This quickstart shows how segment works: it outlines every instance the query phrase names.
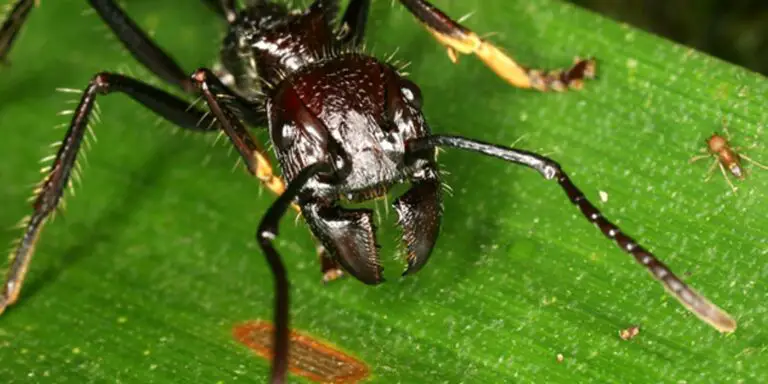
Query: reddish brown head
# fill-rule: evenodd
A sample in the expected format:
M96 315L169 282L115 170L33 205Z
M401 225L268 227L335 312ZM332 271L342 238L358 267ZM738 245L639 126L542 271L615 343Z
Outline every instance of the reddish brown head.
M406 142L431 135L421 112L421 93L416 85L400 76L392 67L373 58L356 54L345 54L311 64L287 76L277 87L267 103L271 138L287 182L291 182L303 169L313 164L324 163L331 165L332 172L309 180L299 198L302 214L315 235L347 271L365 283L374 284L382 281L372 211L365 209L344 209L340 200L362 201L381 196L395 183L410 182L412 188L394 202L407 252L408 272L414 272L425 264L435 243L440 225L441 207L440 185L434 150L417 153L406 153Z
M741 166L740 157L729 144L726 138L716 133L715 133L706 141L710 152L714 154L722 165L727 168L732 175L739 179L745 179L745 172Z
M707 145L710 151L714 154L718 154L721 152L730 148L729 144L726 138L716 133L714 133L707 141Z

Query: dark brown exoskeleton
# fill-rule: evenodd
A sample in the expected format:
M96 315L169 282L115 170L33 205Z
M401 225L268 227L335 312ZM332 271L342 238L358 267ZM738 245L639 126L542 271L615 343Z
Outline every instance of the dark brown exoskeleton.
M51 168L36 193L33 213L25 222L25 232L13 254L10 269L0 297L0 313L17 299L40 230L57 206L70 178L97 96L120 91L182 128L197 131L224 132L243 158L249 171L279 197L263 217L256 236L275 277L275 338L271 382L284 382L288 363L288 283L284 266L272 243L278 232L279 219L292 207L299 209L322 248L322 267L326 278L337 276L342 269L368 285L382 282L375 231L370 210L342 208L342 201L364 201L384 195L396 183L409 183L411 188L394 202L407 251L407 274L418 270L426 264L438 236L442 211L439 174L435 156L437 147L453 147L492 156L534 169L546 179L557 181L573 204L610 239L636 259L687 308L720 331L733 331L737 325L727 314L685 285L660 261L603 216L553 160L534 153L454 136L432 135L421 111L421 90L389 64L360 52L371 0L351 0L337 28L335 23L340 0L316 0L305 10L296 13L266 0L252 0L247 8L237 12L233 1L206 1L228 21L229 29L222 51L223 70L216 72L203 68L189 76L136 26L112 0L90 0L90 4L112 29L133 56L161 78L206 100L210 114L164 91L127 76L106 72L95 75L85 90ZM454 60L459 53L474 54L513 86L558 91L582 86L582 80L593 76L594 61L580 60L569 70L547 72L531 70L515 63L510 57L424 0L399 0L446 48ZM0 57L4 59L35 0L20 0L0 31ZM267 125L282 171L282 178L274 174L265 152L241 122L256 127Z

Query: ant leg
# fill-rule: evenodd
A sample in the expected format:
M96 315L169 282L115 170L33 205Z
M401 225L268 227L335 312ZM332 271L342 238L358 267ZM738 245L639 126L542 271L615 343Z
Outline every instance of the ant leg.
M231 107L238 117L246 121L249 125L265 127L268 123L267 117L263 107L256 105L234 93L222 82L220 78L211 72L208 76L208 80L211 91L226 104Z
M0 29L0 62L7 63L7 56L11 49L16 38L33 7L39 5L39 0L19 0L13 7L7 18Z
M275 289L276 295L274 320L275 328L271 379L271 383L283 383L288 366L288 356L289 336L288 332L289 312L288 282L285 269L279 255L272 246L271 241L278 235L277 224L289 207L298 208L294 200L309 178L330 167L324 164L318 164L305 168L286 189L283 180L274 175L265 152L258 145L255 140L226 105L220 103L215 94L211 91L212 85L211 81L219 81L209 69L202 68L195 71L191 78L206 100L211 111L232 143L244 159L249 171L271 190L279 195L278 199L266 213L256 234L275 278Z
M282 218L301 190L311 178L321 172L329 172L332 168L324 163L316 163L303 169L289 185L285 192L281 195L266 212L258 228L256 236L269 264L275 279L275 298L274 321L275 329L273 341L273 356L270 383L284 383L288 367L289 339L289 285L286 271L280 256L272 245L272 241L277 237L279 220Z
M236 20L238 12L237 11L237 7L234 0L203 0L207 5L231 24Z
M23 221L24 233L11 256L11 263L0 296L0 314L8 306L17 301L34 249L35 244L46 221L58 206L66 187L71 185L70 177L76 167L76 160L85 134L89 129L89 120L97 96L117 92L124 93L166 119L185 129L200 131L212 131L219 128L207 113L194 109L190 109L187 102L163 91L126 76L108 73L98 73L91 81L83 93L79 104L75 110L68 130L60 146L47 175L35 192L32 215Z
M569 88L580 89L583 85L583 80L594 78L596 63L594 59L577 59L572 67L566 70L543 71L534 69L530 69L519 64L497 47L489 42L484 40L475 33L452 19L426 0L399 0L403 5L416 17L439 42L447 48L448 55L452 62L457 63L459 53L466 54L474 54L499 76L515 87L524 88L531 88L541 91L564 91Z
M723 132L724 130L726 138L730 142L732 138L728 128L728 125L727 120L724 116L722 119Z
M194 85L186 75L179 65L147 36L123 10L112 0L88 0L92 6L102 19L112 30L117 37L132 56L164 81L177 86L191 94L195 89Z
M676 298L685 307L707 323L722 332L733 332L737 323L725 312L689 287L681 280L661 261L603 216L601 212L587 199L582 191L577 188L558 164L550 159L534 153L486 143L456 136L435 135L412 140L406 144L406 155L411 155L428 153L438 147L449 147L467 150L498 158L534 169L540 173L546 180L556 180L573 204L577 205L586 219L597 226L605 236L612 240L623 250L631 255L650 272L652 276L660 282L668 292Z
M180 87L185 90L194 89L179 66L144 34L138 26L111 0L88 0L100 16L110 27L128 50L132 56L164 80ZM39 0L19 0L13 8L6 21L0 29L0 60L5 60L7 55L21 28L32 8L37 4Z
M367 21L370 10L371 0L352 0L347 7L341 22L342 37L339 38L343 43L347 43L358 47L363 42L366 28Z
M196 86L176 62L151 40L119 6L112 0L89 0L92 6L103 20L111 29L131 55L138 61L166 82L178 86L188 93L196 94ZM230 102L251 126L264 126L266 122L266 115L259 112L261 105L244 99L219 82L217 86L217 92L226 94Z
M740 146L734 147L731 148L736 152L740 152L744 150L750 150L756 148L760 146L760 144L755 142L748 146L744 147Z
M219 79L208 69L203 68L196 71L192 76L193 81L200 90L207 102L212 113L244 160L250 173L255 176L270 190L278 196L283 194L285 190L285 185L283 180L275 175L267 154L257 143L253 137L240 122L227 105L221 103L216 93L211 90L220 86ZM341 267L328 253L322 245L315 239L317 246L324 282L328 282L341 277L342 273ZM293 209L300 213L301 211L297 204L292 204Z
M739 154L740 157L759 167L760 168L767 170L768 170L768 166L765 165L760 163L749 157L743 154Z
M700 160L712 157L712 155L708 154L704 155L700 155L694 156L689 159L689 164L691 164Z
M243 159L249 172L262 182L265 186L277 195L283 194L285 187L283 180L274 174L266 152L240 122L238 118L228 106L220 101L215 91L221 84L217 77L208 69L203 68L195 71L189 81L200 91L207 102L211 112Z
M734 194L738 193L737 192L737 188L734 185L732 181L730 179L724 165L720 162L718 160L717 164L723 176L731 188Z
M722 165L718 159L715 159L708 168L705 179L703 180L708 183L711 179L714 173L715 168L719 163L722 167Z

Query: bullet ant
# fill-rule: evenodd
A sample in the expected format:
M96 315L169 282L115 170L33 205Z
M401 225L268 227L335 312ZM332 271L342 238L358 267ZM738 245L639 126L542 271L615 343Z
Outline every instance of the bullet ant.
M454 148L493 157L530 168L558 184L583 216L639 263L693 314L722 332L734 331L736 323L729 315L690 288L649 251L604 217L555 161L539 154L458 136L432 134L421 109L424 101L420 89L391 65L360 51L372 0L351 0L336 26L341 0L315 0L305 10L293 11L269 0L251 0L246 8L238 10L234 0L204 0L230 25L221 50L222 78L203 67L188 75L132 21L113 0L88 0L91 5L134 57L163 80L205 100L209 112L136 78L110 72L97 73L85 89L50 169L35 193L32 215L24 221L24 233L12 255L11 265L0 298L0 312L17 300L37 239L48 218L55 211L72 174L97 97L115 92L124 94L183 129L200 132L223 132L245 161L248 171L279 197L264 215L255 235L275 279L274 335L271 383L284 383L288 366L289 338L289 290L286 269L273 243L278 234L279 220L291 209L298 210L321 245L321 270L325 276L337 276L341 269L367 285L383 282L372 210L344 208L341 203L366 201L383 196L396 184L409 183L410 189L393 202L407 253L405 274L415 273L427 263L438 236L442 214L441 180L436 155L438 147ZM543 71L528 69L425 0L398 0L447 50L452 61L460 54L474 54L507 82L520 88L561 91L582 86L584 80L594 77L595 60L578 60L569 70ZM4 59L36 0L19 0L0 31L0 59ZM276 175L265 151L244 125L267 128L283 175Z

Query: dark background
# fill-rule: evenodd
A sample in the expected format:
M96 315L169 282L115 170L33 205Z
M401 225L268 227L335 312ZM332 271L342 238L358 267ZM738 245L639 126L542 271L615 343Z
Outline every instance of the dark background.
M722 59L764 74L768 76L768 0L583 0L567 0L573 3L615 19L635 26L705 52Z

